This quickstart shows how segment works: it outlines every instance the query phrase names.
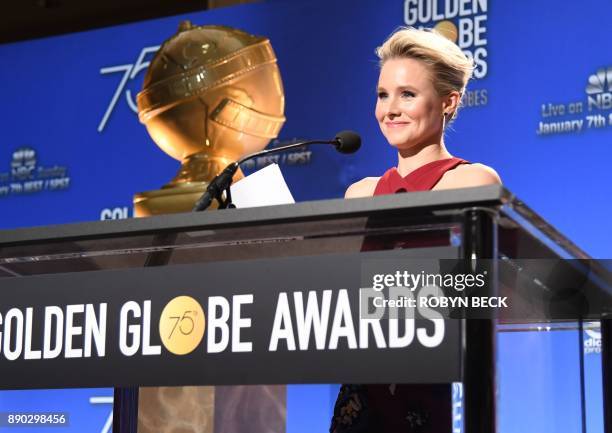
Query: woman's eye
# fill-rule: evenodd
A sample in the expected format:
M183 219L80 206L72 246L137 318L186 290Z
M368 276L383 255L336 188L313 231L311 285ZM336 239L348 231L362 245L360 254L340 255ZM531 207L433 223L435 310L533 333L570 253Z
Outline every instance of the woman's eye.
M377 97L378 95L378 99L383 99L387 97L388 96L386 92L378 92Z
M403 91L402 93L402 97L413 97L416 95L413 92L409 91Z

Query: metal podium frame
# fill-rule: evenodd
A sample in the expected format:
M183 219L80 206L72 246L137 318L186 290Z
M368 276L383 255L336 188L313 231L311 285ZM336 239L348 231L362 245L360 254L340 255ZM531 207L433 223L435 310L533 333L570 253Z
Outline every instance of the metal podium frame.
M479 259L498 259L503 255L500 235L521 237L512 247L536 259L543 258L584 261L590 258L501 185L484 187L403 194L362 199L317 201L280 206L168 215L137 219L106 221L0 231L0 283L5 278L17 278L21 275L19 269L37 265L35 258L28 263L28 257L43 257L52 245L53 254L68 256L79 253L71 245L128 238L136 240L121 248L149 251L145 266L159 266L168 262L179 234L195 232L240 230L255 226L273 230L277 226L292 224L324 224L360 218L369 226L384 228L389 220L395 226L435 220L453 220L460 228L460 255L467 264ZM491 433L497 431L496 408L496 375L495 356L496 324L494 319L462 319L464 341L463 374L466 433ZM606 433L612 433L612 309L612 293L605 269L590 266L589 283L602 299L610 301L589 317L576 317L580 322L584 319L601 320L602 338L602 375L604 395L604 424ZM118 433L135 433L139 388L115 388L113 432ZM494 284L486 295L495 296L498 289Z

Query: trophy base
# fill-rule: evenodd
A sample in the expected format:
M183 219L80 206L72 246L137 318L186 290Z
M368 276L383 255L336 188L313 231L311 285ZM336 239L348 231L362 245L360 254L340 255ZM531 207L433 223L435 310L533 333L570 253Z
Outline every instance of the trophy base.
M191 182L179 186L162 188L162 189L143 192L135 194L133 199L134 213L134 217L144 217L148 216L172 213L190 212L196 202L202 195L208 183L206 182ZM217 202L215 200L208 209L212 210L217 208Z

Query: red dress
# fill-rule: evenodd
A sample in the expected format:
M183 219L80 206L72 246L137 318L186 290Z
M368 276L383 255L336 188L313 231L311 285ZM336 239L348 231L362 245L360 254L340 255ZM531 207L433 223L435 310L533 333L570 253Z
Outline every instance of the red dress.
M444 433L452 431L452 399L451 384L421 385L381 384L379 385L343 385L335 405L330 433ZM390 169L379 179L373 195L378 195L431 190L439 181L446 172L469 161L458 158L449 158L425 164L403 178L395 167ZM404 239L398 239L395 234L388 238L367 239L362 246L362 251L403 247L413 247L422 245L423 240L413 234ZM440 244L448 244L447 234L439 239ZM429 233L427 241L429 245L436 242Z
M386 171L377 184L373 195L379 195L430 190L436 185L446 172L458 166L458 165L470 163L462 158L450 158L431 162L420 167L403 177L399 173L395 167ZM450 239L448 230L439 231L422 231L414 232L407 236L399 236L395 234L381 235L366 238L362 246L362 251L386 250L402 248L419 248L425 245L431 247L449 245Z
M379 180L373 195L380 195L404 192L423 191L431 190L439 181L446 172L453 169L459 165L469 163L465 160L460 158L450 158L431 162L420 167L403 177L399 173L395 167L388 170Z

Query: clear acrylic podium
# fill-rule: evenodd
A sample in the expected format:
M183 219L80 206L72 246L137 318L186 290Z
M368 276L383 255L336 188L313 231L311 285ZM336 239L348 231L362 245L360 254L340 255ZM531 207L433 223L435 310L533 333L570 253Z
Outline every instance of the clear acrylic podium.
M283 354L254 350L249 361L252 372L231 374L231 364L242 353L227 353L219 363L190 379L195 364L181 364L160 344L156 326L152 326L151 345L160 347L164 355L139 369L134 358L134 374L118 378L124 358L106 359L99 354L83 360L52 359L22 362L13 343L8 346L18 360L10 361L0 355L0 369L4 370L4 389L104 386L115 386L113 432L135 432L138 403L138 386L154 386L331 383L392 383L396 377L399 383L433 383L445 381L462 383L463 432L488 433L499 431L499 402L506 391L499 375L500 360L499 338L506 333L530 333L535 336L569 329L576 334L577 369L567 372L581 384L577 398L583 427L592 415L585 410L590 391L586 389L584 368L583 331L601 335L601 372L597 372L603 395L603 410L600 422L606 433L612 433L612 293L609 270L604 262L593 260L500 185L456 190L401 194L363 199L308 202L292 205L168 215L147 218L40 227L0 232L0 313L7 319L11 305L24 311L28 304L19 291L40 290L41 282L48 282L46 305L62 305L63 296L72 296L83 304L105 301L93 291L105 289L106 280L126 287L114 287L108 296L124 296L127 301L130 284L117 281L151 277L153 304L160 289L153 280L171 276L182 282L183 272L201 280L197 289L205 292L209 286L225 290L226 279L238 284L246 279L265 297L265 278L296 271L300 280L288 279L290 285L301 280L306 288L310 277L319 285L326 277L343 279L363 257L389 260L454 259L470 266L481 260L490 260L492 282L481 295L505 295L513 305L490 317L452 319L456 340L440 355L425 350L407 355L406 360L376 347L340 354L317 349ZM54 369L70 369L82 362L104 371L90 382L78 375L64 380L52 377ZM380 377L350 364L379 360L384 371ZM155 381L155 370L167 361L175 372ZM113 329L114 311L111 301L108 314L109 329ZM265 308L253 314L272 316L274 310ZM110 353L114 340L109 336L106 349ZM256 317L249 326L258 334ZM508 418L526 415L505 413Z

